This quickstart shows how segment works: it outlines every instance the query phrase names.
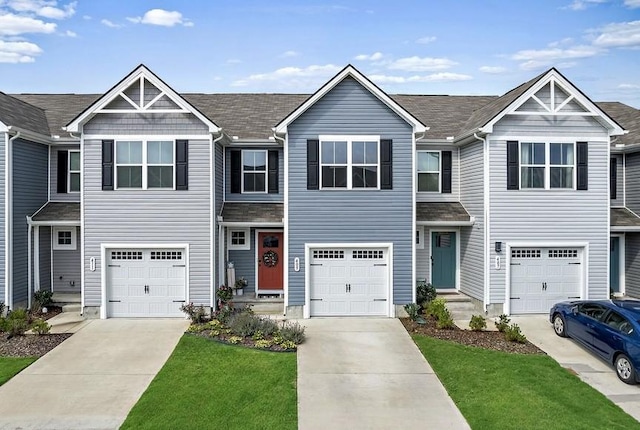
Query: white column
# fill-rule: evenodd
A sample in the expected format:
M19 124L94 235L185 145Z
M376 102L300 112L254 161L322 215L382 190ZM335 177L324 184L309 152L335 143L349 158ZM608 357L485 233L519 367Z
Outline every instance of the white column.
M39 230L39 226L35 225L33 230L34 236L34 291L39 291L41 286L40 283L40 269L39 271L40 266L39 245L40 239Z

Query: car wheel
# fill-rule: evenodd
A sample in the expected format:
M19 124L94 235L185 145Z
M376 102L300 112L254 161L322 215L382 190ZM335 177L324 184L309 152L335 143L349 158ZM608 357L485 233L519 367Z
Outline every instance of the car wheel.
M625 354L621 353L616 358L614 363L616 372L619 379L628 384L632 385L636 384L636 372L629 358Z
M567 337L565 321L561 314L555 314L553 318L553 328L556 334L561 337Z

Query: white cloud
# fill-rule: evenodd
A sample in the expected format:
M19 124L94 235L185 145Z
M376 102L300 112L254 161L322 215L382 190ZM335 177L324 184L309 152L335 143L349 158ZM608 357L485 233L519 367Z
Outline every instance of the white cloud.
M617 89L618 88L620 89L631 90L640 90L640 85L636 84L630 84L625 83L618 85Z
M587 58L595 56L602 52L601 48L585 45L580 45L564 49L560 48L548 48L537 50L522 50L511 56L513 60L521 61L520 68L524 70L532 70L546 67L554 64L561 60Z
M178 25L182 25L188 27L195 25L191 21L184 19L181 13L177 11L169 11L161 9L151 9L145 13L142 17L126 17L127 20L134 23L138 23L161 26L172 27Z
M617 47L640 47L640 20L634 21L608 24L592 32L596 34L596 35L593 41L593 45L606 48Z
M428 44L434 42L437 38L434 36L425 36L427 37L423 37L416 40L416 43L421 44Z
M30 63L35 61L35 57L43 52L41 48L34 43L22 41L18 42L9 42L0 40L0 63Z
M294 67L284 67L268 73L258 74L251 75L245 78L232 82L230 86L241 87L263 82L278 82L285 83L292 87L302 88L311 86L315 86L321 81L325 80L338 72L342 68L331 63L326 65L312 65L304 68Z
M57 25L54 23L46 23L41 20L26 16L20 16L10 13L6 13L4 14L0 14L0 35L9 36L14 36L29 33L51 33L55 32Z
M111 28L119 28L123 26L121 24L117 24L107 19L102 19L101 22L101 24Z
M239 64L243 62L239 59L232 58L232 59L225 60L227 64Z
M384 84L386 83L399 84L421 82L440 82L461 81L465 81L473 79L473 77L469 75L447 72L440 72L427 75L416 75L408 77L384 75L371 75L370 77L372 81L378 84Z
M82 18L85 20L92 20L92 17L88 15L84 15Z
M446 58L435 58L427 57L421 58L417 56L402 58L392 62L388 66L389 69L416 72L435 71L447 69L459 63L457 63Z
M368 55L370 54L362 54L358 55L353 59L360 61L378 61L382 59L384 55L380 52L375 52L375 53Z
M638 8L640 8L640 0L624 0L624 5L629 8L633 9Z
M54 0L10 0L6 2L7 6L15 11L20 12L35 13L36 15L51 19L59 19L57 20L68 18L74 15L77 2L74 1L64 5L58 5L58 1Z
M593 5L605 3L609 0L574 0L571 4L565 7L562 8L565 9L570 9L576 11L584 10L589 7Z
M74 32L70 30L67 30L65 33L66 36L69 37L77 37L77 33Z
M278 57L283 58L288 58L295 57L299 55L300 55L297 51L291 50L289 50L284 52Z
M481 66L479 69L480 72L491 74L498 74L503 73L507 70L505 67L497 66Z

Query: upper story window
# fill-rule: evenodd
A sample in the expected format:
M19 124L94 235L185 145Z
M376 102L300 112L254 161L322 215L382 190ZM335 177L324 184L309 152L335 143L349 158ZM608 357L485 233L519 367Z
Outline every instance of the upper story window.
M351 189L358 188L379 189L379 136L320 136L320 183L322 189Z
M67 171L68 177L67 181L69 193L80 192L80 151L68 151L68 167Z
M242 150L242 187L243 193L267 193L267 150Z
M418 192L440 192L440 186L441 182L440 177L441 172L440 155L440 151L418 151L417 156L417 188Z
M574 177L575 171L574 143L536 142L522 142L520 145L520 189L553 189L557 188L574 189L574 185L575 181Z
M170 141L116 141L116 188L138 188L142 189L155 188L161 188L174 189L174 143Z

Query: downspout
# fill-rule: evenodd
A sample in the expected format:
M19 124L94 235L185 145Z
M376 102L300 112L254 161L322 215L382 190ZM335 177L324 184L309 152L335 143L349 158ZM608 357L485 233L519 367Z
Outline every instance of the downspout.
M13 261L13 228L12 224L13 216L13 197L12 152L12 145L14 140L18 139L21 135L21 131L17 131L15 135L8 140L5 150L5 272L6 304L9 309L13 310L13 269L12 265Z
M489 271L490 247L490 203L489 192L490 188L489 179L489 151L487 139L480 137L475 131L473 135L475 138L483 143L483 164L484 168L483 179L484 179L483 184L484 190L483 197L484 232L484 254L483 258L484 262L483 267L484 282L483 299L483 309L485 313L487 313L490 299L490 275Z
M289 239L288 216L288 149L285 138L282 138L277 135L275 128L272 128L273 136L276 141L280 141L282 143L283 151L283 173L284 177L283 204L283 239L284 243L283 250L283 260L288 263L285 264L283 272L283 290L284 300L282 314L286 315L289 304L289 271L288 267L289 255Z
M216 177L215 166L216 148L215 144L223 138L224 134L220 129L220 135L212 140L211 151L211 170L210 185L212 193L210 208L211 215L210 228L211 256L210 263L213 274L211 277L211 282L210 305L211 311L213 314L215 303L215 286L216 282L215 275L215 268L216 264L213 250L216 245L215 238L215 224L217 219L217 215L215 212L216 190ZM220 234L220 225L219 230L218 234Z
M32 233L33 231L32 220L30 216L26 216L28 227L28 292L27 290L28 298L28 309L31 309L31 304L33 287L32 270Z

